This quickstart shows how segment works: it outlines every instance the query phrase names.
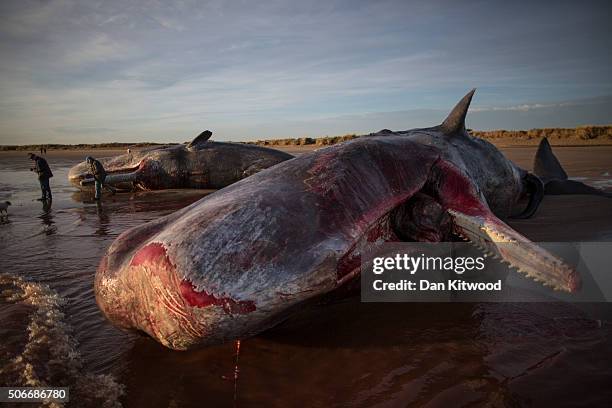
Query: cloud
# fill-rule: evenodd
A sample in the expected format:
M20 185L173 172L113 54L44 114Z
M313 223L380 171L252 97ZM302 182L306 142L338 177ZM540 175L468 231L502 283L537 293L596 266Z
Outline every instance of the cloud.
M77 135L85 135L94 134L96 135L113 133L117 131L117 129L100 127L93 128L81 127L74 127L60 126L52 129L54 133L55 132L60 134Z
M197 2L126 1L84 2L60 0L44 2L23 0L0 2L0 143L27 143L45 136L61 142L97 141L129 139L181 140L203 127L213 127L227 139L239 140L251 135L365 131L374 126L359 122L399 112L421 112L410 123L428 124L435 117L425 112L443 112L471 87L478 87L474 116L496 117L503 122L510 113L569 112L586 110L582 105L561 106L569 101L612 93L609 25L606 20L607 3L594 3L588 8L575 3L525 4L433 1L421 4L399 1L305 1L289 4L271 1L248 4L230 1ZM514 126L521 127L531 122L519 115ZM499 24L500 15L513 24ZM67 129L47 135L48 129ZM566 118L557 115L556 120L562 124ZM608 118L588 117L601 122ZM338 118L331 127L329 118ZM603 109L592 109L603 116Z
M530 109L514 109L515 107L504 107L500 109L483 108L476 105L470 108L467 118L467 127L478 130L517 129L560 127L571 128L584 125L606 125L612 123L612 96L602 96L602 97L560 102L552 104L546 103L530 103ZM394 130L404 130L434 126L442 123L454 104L450 104L446 109L416 109L387 112L376 112L324 117L308 121L289 121L261 123L247 134L250 138L291 137L337 135L352 133L366 134L386 128ZM291 133L286 132L291 129Z
M514 111L523 112L527 112L537 110L551 110L563 108L582 107L593 107L605 105L612 102L612 96L601 96L598 97L574 100L549 103L526 103L518 105L502 106L487 106L473 107L469 110L472 112L492 112L496 111L503 112L510 112Z
M74 66L82 66L111 61L130 56L130 47L113 40L106 33L99 33L81 42L77 46L66 49L61 62L61 69L69 69Z

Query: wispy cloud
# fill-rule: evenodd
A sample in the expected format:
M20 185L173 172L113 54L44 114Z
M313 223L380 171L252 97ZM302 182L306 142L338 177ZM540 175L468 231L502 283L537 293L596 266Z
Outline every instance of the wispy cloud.
M131 47L114 40L107 33L98 33L81 41L73 48L66 49L61 59L61 67L69 69L74 66L85 66L98 63L103 63L116 60L120 60L129 56L132 51Z
M204 126L226 139L240 140L251 136L310 134L370 130L370 126L348 123L348 117L391 118L395 112L420 112L422 120L409 120L426 126L427 112L444 112L470 87L479 87L473 114L495 118L514 117L516 127L530 127L529 118L541 112L582 111L582 105L563 105L582 98L611 94L609 32L606 16L610 6L603 1L586 7L576 3L522 4L436 1L428 3L351 1L256 2L248 5L231 1L124 1L80 2L75 0L0 2L0 143L23 143L42 140L65 142L141 139L181 141ZM501 15L513 24L499 24Z
M95 128L81 127L75 127L59 126L61 127L56 127L52 129L52 131L60 134L77 135L82 136L80 135L101 134L105 134L112 133L117 131L117 129L100 127Z
M558 103L540 103L524 104L509 106L476 107L472 109L472 112L509 111L515 111L526 112L534 110L556 108L576 106L580 106L584 105L584 102L562 102Z
M601 96L598 97L557 102L547 103L526 103L517 105L501 106L485 106L473 107L469 110L472 112L502 112L506 111L511 112L515 111L520 112L527 112L536 110L555 109L578 107L594 107L609 104L612 102L612 96ZM612 122L612 116L610 119Z

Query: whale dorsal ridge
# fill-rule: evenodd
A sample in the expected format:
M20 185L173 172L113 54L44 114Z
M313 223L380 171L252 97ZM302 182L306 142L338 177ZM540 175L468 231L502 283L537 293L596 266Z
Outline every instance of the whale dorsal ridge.
M205 130L196 137L189 143L188 148L190 148L194 147L199 144L204 143L209 140L212 135L212 132L208 130Z
M448 116L440 126L440 130L445 134L450 135L465 132L465 120L472 98L475 92L475 89L473 89L461 99L453 109Z

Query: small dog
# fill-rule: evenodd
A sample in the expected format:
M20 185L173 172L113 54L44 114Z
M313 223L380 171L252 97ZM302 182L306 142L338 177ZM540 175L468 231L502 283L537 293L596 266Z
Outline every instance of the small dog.
M4 213L8 214L8 208L11 204L11 202L7 201L3 202L0 202L0 213L4 212Z

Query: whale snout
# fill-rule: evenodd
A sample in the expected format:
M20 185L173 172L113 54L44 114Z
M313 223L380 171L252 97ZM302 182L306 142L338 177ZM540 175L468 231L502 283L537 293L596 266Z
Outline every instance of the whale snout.
M161 236L167 221L162 219L129 230L120 235L110 247L100 263L96 274L95 285L96 300L103 314L115 325L123 329L140 331L145 333L167 347L179 350L185 350L197 344L214 344L225 340L224 333L229 326L244 326L244 319L258 309L254 299L238 298L227 293L217 293L197 285L185 278L192 263L187 260L184 265L175 254L177 243L164 240Z
M138 171L141 166L141 161L137 158L125 155L121 155L114 158L100 158L99 160L103 165L107 174L105 179L105 183L122 190L132 190L134 181L137 181L139 175ZM91 173L91 166L84 161L70 168L68 175L69 182L74 186L80 189L92 188L94 184L94 179Z
M96 301L106 317L118 327L144 332L166 346L178 350L185 349L202 335L202 329L196 323L190 307L181 294L181 281L178 277L175 264L168 254L167 246L162 242L150 242L137 248L133 253L126 250L110 252L102 259L96 275L95 285Z
M89 165L85 162L81 162L70 169L68 175L69 182L73 185L78 188L82 188L81 181L86 179L88 174L90 173L90 169Z
M176 263L169 253L169 244L155 238L165 225L166 220L162 219L131 229L123 233L114 241L101 261L97 270L94 287L97 304L108 320L120 328L141 331L154 338L166 346L176 349L184 349L186 344L192 342L195 335L200 335L202 331L195 328L189 306L181 295L181 280L178 276Z

